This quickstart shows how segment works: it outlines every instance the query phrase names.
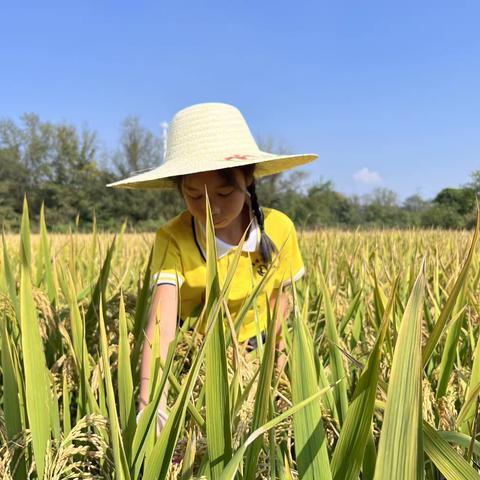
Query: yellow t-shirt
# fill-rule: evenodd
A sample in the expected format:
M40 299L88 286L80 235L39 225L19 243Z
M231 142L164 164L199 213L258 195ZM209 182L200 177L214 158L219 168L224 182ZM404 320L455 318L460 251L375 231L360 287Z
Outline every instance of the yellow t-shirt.
M165 284L180 285L180 308L179 317L184 319L199 314L205 300L206 273L204 227L196 222L189 212L185 211L161 227L156 234L152 264L152 270L156 284ZM293 223L286 215L276 210L263 208L265 220L265 230L274 243L279 252L274 262L273 271L266 283L262 293L258 295L255 308L249 310L240 328L238 340L242 342L256 335L257 331L255 315L257 315L260 331L265 330L267 325L266 292L268 299L274 289L297 280L303 276L304 268ZM251 226L241 254L230 290L227 305L233 320L252 291L265 274L268 267L262 260L259 249L260 229L254 220ZM229 266L232 261L236 247L228 244L216 237L217 263L220 285L223 284Z

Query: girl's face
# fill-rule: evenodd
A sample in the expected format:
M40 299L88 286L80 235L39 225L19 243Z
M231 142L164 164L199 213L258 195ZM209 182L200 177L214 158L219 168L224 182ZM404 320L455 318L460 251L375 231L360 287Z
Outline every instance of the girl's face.
M246 200L247 192L247 187L251 184L253 179L247 179L242 171L237 170L233 170L233 174L237 185L232 185L220 174L216 171L204 172L189 175L184 177L181 187L181 191L186 203L186 207L195 219L203 224L206 224L205 197L205 189L207 192L210 203L214 225L216 231L230 228L228 227L237 226L237 222L241 222L241 214Z

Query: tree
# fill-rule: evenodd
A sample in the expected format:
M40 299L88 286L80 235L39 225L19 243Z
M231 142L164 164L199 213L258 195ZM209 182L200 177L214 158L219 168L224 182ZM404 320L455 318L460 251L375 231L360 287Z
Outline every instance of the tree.
M114 164L120 176L123 177L152 168L161 164L163 157L163 149L162 142L150 131L141 125L138 117L128 117L122 122L120 142L121 147L114 157Z
M449 229L457 229L466 228L465 219L455 208L450 205L445 205L433 204L430 208L426 209L421 215L421 226L428 228L433 228L433 227Z
M450 207L460 215L465 215L472 211L475 207L476 201L476 193L474 189L469 187L462 188L445 188L439 192L433 201L436 204L440 206L446 206Z
M470 174L471 180L471 182L467 184L467 187L469 187L473 189L477 195L480 195L480 170L475 170Z
M429 202L425 200L418 194L414 194L406 198L403 203L403 209L409 212L418 213L424 211L429 206Z
M405 214L398 205L398 196L394 191L384 188L375 188L371 194L365 196L364 199L362 210L363 221L371 226L382 227L394 227L402 225L405 223Z
M464 187L462 188L446 188L441 190L434 199L431 206L422 213L421 218L422 226L429 227L437 227L449 229L453 229L470 228L472 221L472 213L475 209L476 199L476 193L473 187Z
M319 227L347 225L351 222L352 212L352 206L348 198L333 190L333 184L329 181L320 181L309 187L306 192L295 188L288 190L281 196L285 207L281 209L286 213L299 225L306 228L315 228Z
M298 186L305 176L304 172L296 171L288 174L279 173L256 179L257 192L261 205L282 210L282 196L287 192ZM259 149L262 151L279 155L287 155L291 153L289 147L282 143L277 141L272 136L260 137L256 139Z

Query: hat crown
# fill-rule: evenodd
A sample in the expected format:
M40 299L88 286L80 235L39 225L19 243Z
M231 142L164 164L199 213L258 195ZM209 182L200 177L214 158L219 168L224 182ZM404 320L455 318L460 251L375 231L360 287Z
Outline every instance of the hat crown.
M227 157L231 155L258 155L260 151L241 112L234 106L222 103L205 103L191 106L180 111L173 118L168 131L167 148L165 162L181 162L191 160L192 156L197 157L198 161Z

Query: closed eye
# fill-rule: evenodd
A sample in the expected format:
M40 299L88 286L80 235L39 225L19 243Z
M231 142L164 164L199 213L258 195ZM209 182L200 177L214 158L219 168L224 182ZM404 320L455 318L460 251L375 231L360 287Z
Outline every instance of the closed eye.
M186 194L189 199L194 200L198 200L202 198L202 195L196 195L188 194L188 193Z

